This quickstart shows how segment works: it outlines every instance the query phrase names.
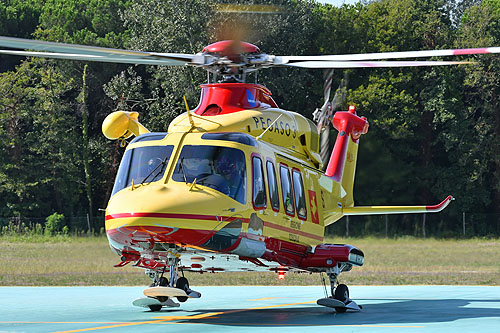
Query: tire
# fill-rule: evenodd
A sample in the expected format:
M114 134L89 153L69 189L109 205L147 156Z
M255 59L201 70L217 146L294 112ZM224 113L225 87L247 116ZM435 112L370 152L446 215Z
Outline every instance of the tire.
M163 287L169 286L169 282L167 278L163 277L161 277L159 281L159 286L165 286Z
M348 287L344 284L339 284L335 290L335 293L334 298L344 303L349 299L349 292ZM342 307L335 307L336 312L339 313L345 313L347 309L348 308Z
M189 291L189 285L188 281L185 277L181 277L177 280L176 287L177 288L181 289L187 292L188 289ZM176 299L180 302L186 302L188 298L187 296L180 296Z
M335 293L334 298L340 301L345 303L349 298L349 292L348 287L344 284L339 284L335 290Z
M154 304L156 305L150 305L148 306L151 311L153 312L157 312L161 310L162 309L162 305Z

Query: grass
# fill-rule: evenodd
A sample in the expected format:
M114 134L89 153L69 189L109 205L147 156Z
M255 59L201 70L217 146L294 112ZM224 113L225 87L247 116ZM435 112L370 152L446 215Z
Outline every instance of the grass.
M366 238L331 239L329 242L354 244L365 252L365 265L361 267L354 267L351 272L343 273L340 278L341 282L353 285L447 284L456 285L500 285L500 239L445 240L404 238L392 239ZM73 237L65 236L53 237L37 236L29 237L1 236L0 241L0 286L14 286L121 285L147 285L151 281L144 275L143 270L128 266L121 268L113 268L119 261L119 257L111 251L105 237ZM186 273L191 285L316 285L321 284L320 274L295 274L289 273L284 281L278 280L275 273L228 273L204 274Z

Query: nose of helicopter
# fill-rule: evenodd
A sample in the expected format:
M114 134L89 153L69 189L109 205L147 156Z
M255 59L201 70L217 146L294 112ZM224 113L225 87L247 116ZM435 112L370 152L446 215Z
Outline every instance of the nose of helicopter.
M114 248L121 248L125 246L135 247L138 243L150 242L152 247L155 242L197 245L201 244L214 234L221 223L223 208L219 207L228 206L222 197L209 189L194 189L184 183L180 183L167 186L162 184L141 185L133 189L129 188L122 190L114 195L110 200L106 212L106 231L109 239Z

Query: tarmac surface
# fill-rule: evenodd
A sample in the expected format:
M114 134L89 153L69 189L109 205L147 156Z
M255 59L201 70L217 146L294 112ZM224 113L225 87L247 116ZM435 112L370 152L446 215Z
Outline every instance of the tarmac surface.
M0 332L85 332L89 331L108 332L214 332L267 332L271 330L285 332L421 332L500 332L500 287L474 286L350 286L350 297L363 306L362 312L337 314L334 310L316 305L316 299L324 297L323 286L294 287L232 286L228 287L192 287L203 294L201 299L191 299L177 308L164 308L159 312L151 312L147 309L135 307L131 304L134 299L142 296L143 287L0 287Z

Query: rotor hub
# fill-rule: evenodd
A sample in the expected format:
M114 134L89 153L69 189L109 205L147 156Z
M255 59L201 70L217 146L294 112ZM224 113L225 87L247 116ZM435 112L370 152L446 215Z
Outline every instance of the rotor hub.
M258 47L250 43L231 40L224 40L208 45L202 50L201 54L211 59L200 66L217 76L218 74L223 78L219 82L245 82L246 74L268 66L272 65L272 59L266 54L262 53ZM218 82L214 78L213 83Z

